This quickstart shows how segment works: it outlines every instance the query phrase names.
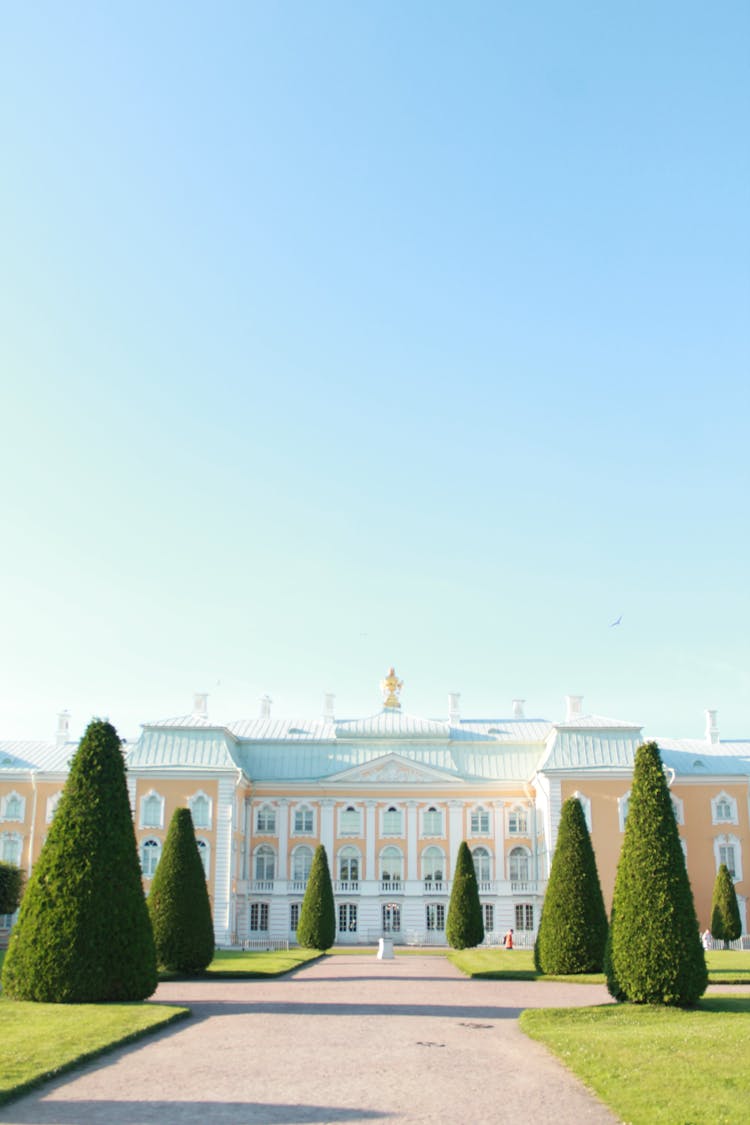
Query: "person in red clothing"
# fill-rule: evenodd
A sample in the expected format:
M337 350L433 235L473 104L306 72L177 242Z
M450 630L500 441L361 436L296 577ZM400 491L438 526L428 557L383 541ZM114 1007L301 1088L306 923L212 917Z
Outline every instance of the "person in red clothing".
M513 947L513 928L510 928L505 935L503 943L506 950L511 950Z

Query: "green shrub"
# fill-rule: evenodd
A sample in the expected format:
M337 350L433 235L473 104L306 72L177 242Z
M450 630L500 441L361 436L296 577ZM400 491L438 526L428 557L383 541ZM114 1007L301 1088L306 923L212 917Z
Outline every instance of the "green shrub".
M597 972L602 970L608 928L605 908L593 850L582 807L579 799L569 798L562 807L557 843L552 862L535 949L535 964L538 970L547 974L571 974Z
M186 973L200 973L207 967L214 955L214 936L210 904L204 870L196 841L191 813L188 808L178 808L172 817L160 860L153 877L147 903L153 929L158 965L168 971Z
M89 726L74 757L65 788L42 851L30 877L3 966L2 981L6 995L21 1000L76 1003L141 1000L153 993L157 983L155 948L143 891L120 740L112 724L96 719Z
M307 885L300 911L297 929L297 941L300 946L323 951L331 947L334 943L336 931L336 919L334 898L326 852L323 845L319 845L315 852Z
M484 938L484 926L474 863L467 843L462 840L457 854L446 928L446 938L450 946L455 949L471 948L481 944Z
M616 877L605 963L608 989L615 998L637 1003L694 1004L707 988L707 973L693 898L658 746L652 741L637 750L624 840Z
M0 914L13 914L19 906L23 888L23 873L19 867L0 861Z
M726 864L721 864L717 873L712 895L711 931L712 937L724 942L724 949L728 948L729 942L735 940L741 936L742 928L741 920L734 882Z

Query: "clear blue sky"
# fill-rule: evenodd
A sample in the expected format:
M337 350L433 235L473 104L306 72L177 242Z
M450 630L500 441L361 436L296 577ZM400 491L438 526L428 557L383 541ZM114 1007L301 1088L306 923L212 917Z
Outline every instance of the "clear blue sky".
M188 712L193 691L207 691L217 720L253 716L265 691L279 715L316 715L329 690L342 717L379 709L378 681L392 662L404 680L403 708L418 714L445 715L448 690L461 691L465 716L509 715L513 696L526 697L528 714L560 718L565 693L585 694L585 710L643 722L649 735L702 735L704 707L717 707L722 737L750 736L749 462L750 160L749 5L700 3L69 3L6 4L0 46L0 353L2 357L0 738L49 737L64 706L78 734L93 714L105 714L129 737L143 720Z

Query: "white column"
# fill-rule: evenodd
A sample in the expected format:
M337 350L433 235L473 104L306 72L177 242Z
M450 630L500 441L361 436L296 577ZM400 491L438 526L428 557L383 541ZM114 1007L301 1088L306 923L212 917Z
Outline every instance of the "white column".
M288 866L289 822L289 802L285 797L278 801L277 823L278 841L278 872L277 877L280 881L289 879Z
M407 808L407 868L405 876L408 880L419 880L418 861L418 805L416 800L410 800L406 802Z
M217 945L225 945L229 943L230 935L230 905L233 825L234 820L235 786L233 779L220 779L218 787L218 795L216 823L216 843L214 861L214 896L213 913L215 938Z
M333 852L334 846L334 801L331 797L320 800L320 842L325 847L332 879L334 878L335 857Z
M505 802L501 800L496 800L492 802L494 809L494 839L495 861L495 880L499 882L506 880L505 857L505 819L504 814Z
M377 880L378 874L376 867L375 845L376 841L376 814L377 800L370 799L365 802L366 808L365 837L365 869L364 878L371 881Z
M458 850L463 838L463 814L464 802L459 800L452 800L447 802L449 811L449 820L448 827L450 878L453 878Z

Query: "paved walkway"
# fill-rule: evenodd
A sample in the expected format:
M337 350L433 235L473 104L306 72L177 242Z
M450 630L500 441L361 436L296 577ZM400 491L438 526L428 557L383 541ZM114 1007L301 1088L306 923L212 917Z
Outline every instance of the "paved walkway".
M519 1031L516 1019L523 1008L596 1004L609 1000L604 986L528 982L470 981L442 957L403 955L386 962L364 954L323 958L284 978L269 981L177 982L159 985L156 1001L190 1004L195 1018L109 1055L3 1108L0 1121L41 1125L290 1125L367 1122L472 1125L532 1120L539 1125L613 1125L616 1119L540 1046Z

